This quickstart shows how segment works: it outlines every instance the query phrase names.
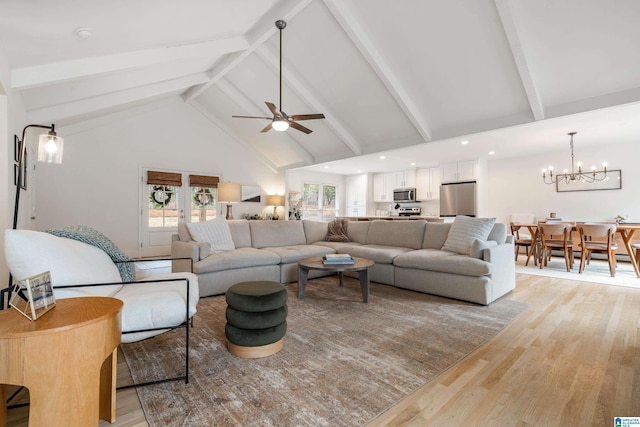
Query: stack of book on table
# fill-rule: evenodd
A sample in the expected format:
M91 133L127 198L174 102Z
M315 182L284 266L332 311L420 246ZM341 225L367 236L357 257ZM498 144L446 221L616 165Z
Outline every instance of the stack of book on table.
M355 262L353 258L348 254L328 254L323 256L323 265L337 265L354 264Z

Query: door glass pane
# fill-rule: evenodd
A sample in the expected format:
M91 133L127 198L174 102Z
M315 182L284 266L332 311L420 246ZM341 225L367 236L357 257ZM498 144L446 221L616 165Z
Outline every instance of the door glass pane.
M191 187L191 216L190 222L202 222L216 218L216 211L217 189L215 188L199 187Z
M148 185L149 202L148 217L148 225L150 228L165 227L177 227L178 221L178 187L173 186L153 185Z
M334 220L336 216L336 187L331 185L323 185L322 188L323 192L322 215L322 221L328 222Z
M304 188L302 200L302 205L301 210L302 210L304 219L306 219L318 221L322 221L322 217L320 209L320 200L319 189L320 185L316 184L304 184Z

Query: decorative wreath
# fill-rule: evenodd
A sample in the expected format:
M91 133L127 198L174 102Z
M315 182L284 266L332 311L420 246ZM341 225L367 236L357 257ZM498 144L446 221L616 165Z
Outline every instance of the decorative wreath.
M163 208L172 200L173 193L170 187L166 186L158 185L153 187L153 190L150 195L150 201L154 208L158 209Z
M195 206L199 207L208 206L212 206L214 198L209 188L203 188L202 190L194 193L192 199Z

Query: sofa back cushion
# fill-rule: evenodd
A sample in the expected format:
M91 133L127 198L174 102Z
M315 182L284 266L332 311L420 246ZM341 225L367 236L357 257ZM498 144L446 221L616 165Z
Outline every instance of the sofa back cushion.
M495 223L487 239L488 240L496 241L497 244L505 244L507 237L507 226L502 223Z
M347 234L350 241L362 244L366 244L367 236L371 222L369 221L351 221L347 228Z
M226 219L220 217L207 221L203 222L187 223L187 227L194 241L199 242L206 242L210 244L210 249L211 253L217 253L229 251L235 249L235 245L231 235L231 231Z
M122 285L114 285L78 288L74 290L56 290L56 286L99 283L116 283L121 282L120 274L116 266L105 252L94 246L72 239L52 235L47 233L29 230L5 230L5 256L8 268L15 280L22 280L49 270L56 298L93 295L102 296L112 296L121 289Z
M315 242L322 241L326 239L328 228L328 223L324 222L315 221L309 220L302 220L306 241L307 244L311 244Z
M427 222L425 229L424 240L423 238L422 247L424 249L441 249L447 239L448 234L451 227L452 223L443 223Z
M406 247L407 248L417 249L421 248L424 235L425 226L426 222L422 220L393 220L389 221L381 220L374 220L369 227L366 244L374 244L386 246Z
M249 224L249 221L244 219L239 219L237 220L228 220L227 222L229 226L233 242L234 242L235 248L240 248L251 247L251 236Z
M256 248L290 246L295 245L306 245L306 240L303 223L302 221L249 221L252 243L252 247Z
M178 230L178 237L179 241L188 242L192 241L193 239L185 222L179 222L177 232Z

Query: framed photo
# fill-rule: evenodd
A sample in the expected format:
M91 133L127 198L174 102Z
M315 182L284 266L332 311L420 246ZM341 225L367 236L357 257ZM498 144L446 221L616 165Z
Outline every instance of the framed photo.
M21 146L21 142L16 134L15 136L14 134L14 158L15 162L19 162L20 152L22 147Z
M30 320L34 321L50 310L56 305L51 282L50 272L46 271L37 275L18 281L14 285L10 302L10 306L14 308Z
M563 178L565 174L558 175L558 180L556 183L556 192L563 192L585 191L606 190L616 190L622 188L621 174L621 170L607 170L606 179L590 183L586 183L581 181L570 181L568 184ZM583 172L583 174L588 174L588 172Z

